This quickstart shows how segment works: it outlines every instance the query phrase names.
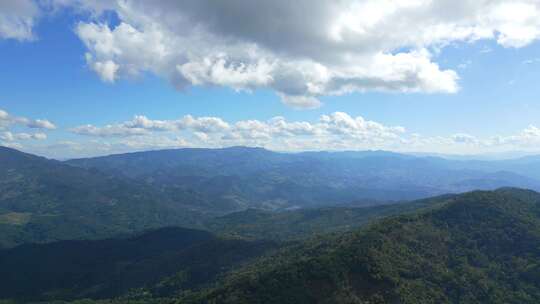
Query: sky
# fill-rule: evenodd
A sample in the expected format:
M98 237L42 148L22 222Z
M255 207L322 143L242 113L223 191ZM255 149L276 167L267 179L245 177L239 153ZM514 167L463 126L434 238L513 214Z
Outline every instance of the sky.
M0 144L39 155L60 159L169 148L198 147L256 146L278 151L335 150L379 150L456 154L474 154L515 152L540 153L540 0L490 1L477 0L339 1L305 0L290 1L132 0L1 0L0 8Z

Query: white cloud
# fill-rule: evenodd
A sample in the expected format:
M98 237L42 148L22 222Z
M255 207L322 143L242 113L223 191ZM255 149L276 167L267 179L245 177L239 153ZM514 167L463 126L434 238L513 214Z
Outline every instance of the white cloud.
M88 67L99 75L103 81L112 83L120 78L135 77L147 71L165 78L179 89L197 85L230 87L236 90L250 91L261 88L268 88L277 92L283 102L296 108L315 108L321 105L320 97L369 91L453 93L459 90L458 75L455 71L441 68L431 54L451 43L468 43L482 39L493 40L503 47L521 48L540 38L540 2L533 0L468 0L464 1L438 0L393 1L389 0L350 0L336 1L312 0L255 2L248 0L217 2L209 0L170 1L119 0L113 1L51 0L40 2L28 0L8 0L0 2L0 37L27 40L34 39L32 29L40 15L64 7L74 8L75 12L90 13L90 20L80 21L75 31L87 48L86 59ZM107 10L116 12L120 21L115 27L102 22L101 14Z
M397 127L388 127L376 122L366 120L360 116L354 118L343 112L336 112L330 115L323 115L321 118L321 122L320 126L327 132L336 135L352 138L359 140L364 140L370 142L384 142L382 141L397 139L401 133L405 133L405 128L399 126Z
M34 1L30 0L2 0L0 3L0 38L22 40L32 40L34 37L32 30L40 13L38 8Z
M187 115L177 121L172 122L180 129L191 129L199 132L208 133L212 133L221 131L229 129L230 125L226 122L220 118L216 117L203 117L195 118L190 115Z
M105 9L115 10L121 22L115 27L99 22L80 22L75 31L88 48L87 63L105 81L112 82L121 77L133 77L145 72L151 72L167 79L179 89L194 85L224 86L249 91L261 88L274 89L285 103L297 108L313 108L321 105L319 97L369 91L452 93L459 89L457 72L439 67L431 55L433 51L451 43L490 39L505 47L520 48L540 38L540 2L530 0L476 0L462 1L438 0L392 1L388 0L342 1L305 0L291 1L280 0L263 2L244 0L219 2L206 0L169 1L122 0L96 4L74 1L70 2L81 9L91 9L96 16Z
M25 126L29 128L37 129L41 129L52 130L57 128L53 123L48 120L44 119L35 119L35 120L24 117L13 116L4 110L0 109L0 130L5 129L11 125L21 125Z
M17 149L22 149L26 146L20 143L23 141L28 142L39 141L43 141L48 138L47 134L40 132L34 132L30 129L40 129L40 131L51 130L57 128L54 124L47 120L43 119L37 119L35 120L24 117L15 116L10 114L6 111L0 109L0 145ZM25 132L20 131L26 128Z
M135 116L132 120L103 126L85 125L71 129L75 134L101 138L91 143L102 147L103 151L114 152L126 152L136 150L183 147L222 147L238 145L251 146L259 146L282 151L325 150L354 150L377 149L411 152L473 153L509 151L518 149L533 150L540 146L540 127L530 126L514 135L481 138L467 133L457 133L446 136L426 136L409 132L402 126L390 126L358 116L354 117L344 112L335 112L327 115L321 115L317 121L290 121L280 116L274 117L265 121L252 119L228 122L218 117L195 117L187 115L175 120L154 120L142 115Z
M56 129L56 126L51 122L47 120L43 119L37 119L35 120L27 120L26 126L30 128L45 129L51 130Z
M195 118L190 115L187 115L177 120L151 120L142 115L137 115L131 120L120 123L98 127L91 125L85 125L72 128L71 131L77 134L82 135L105 137L126 137L140 135L148 135L153 131L179 131L185 129L198 132L207 133L213 133L228 129L230 125L220 118L214 117L203 117Z
M294 108L299 109L312 109L317 108L321 106L321 102L315 97L311 96L297 95L293 95L279 94L279 95L284 103Z
M144 136L140 137L134 138L129 138L123 139L120 143L131 149L138 149L136 150L145 149L173 148L190 147L189 143L185 140L179 137L172 138L164 136Z
M107 60L103 62L98 61L94 62L90 59L88 59L90 66L100 77L103 81L112 83L114 82L116 78L116 74L119 68L119 65L118 65L111 60Z
M400 138L405 132L404 128L399 126L391 127L372 121L366 120L360 116L354 117L342 112L336 112L329 115L322 115L318 122L295 121L288 121L283 117L275 117L266 121L254 120L242 120L234 122L227 122L217 117L195 117L187 115L176 120L152 120L144 116L138 115L129 121L108 125L102 127L87 125L73 128L72 132L83 135L106 138L121 138L117 143L133 147L172 147L193 145L194 146L219 147L235 145L262 146L279 150L310 149L337 149L345 147L361 147L368 148L373 146L382 147L399 142Z
M502 1L497 5L492 7L490 15L485 19L498 31L497 42L505 47L524 47L540 37L540 22L539 18L540 12L540 3L537 1Z
M9 131L5 131L0 133L0 140L7 142L12 142L18 140L43 140L47 139L47 135L44 133L35 133L31 134L27 133L13 133Z
M168 148L193 147L215 148L240 145L245 146L257 146L279 151L336 150L359 150L378 149L402 152L429 152L469 154L516 151L540 152L540 127L531 125L514 134L485 137L481 137L466 133L456 133L449 135L437 135L427 136L408 131L405 127L385 124L367 119L361 116L354 117L344 112L336 112L321 116L315 121L292 121L280 116L264 120L253 119L234 121L226 121L218 117L196 117L188 115L172 120L154 120L142 115L136 115L132 120L100 126L87 125L71 128L72 133L88 137L62 146L49 145L51 154L56 157L64 151L72 157ZM22 133L2 132L0 136L2 143L14 143L18 140L37 139L44 139L47 135ZM40 151L47 154L47 150L43 146ZM0 111L0 117L6 116Z
M491 145L511 145L516 147L525 148L534 148L540 146L540 128L533 125L531 125L519 132L518 134L509 136L498 136L491 139Z
M101 127L96 127L92 125L85 125L76 127L70 130L74 133L81 135L93 136L106 137L124 137L136 135L146 135L150 132L143 128L134 128L126 126L122 124L118 124L116 125L108 125Z

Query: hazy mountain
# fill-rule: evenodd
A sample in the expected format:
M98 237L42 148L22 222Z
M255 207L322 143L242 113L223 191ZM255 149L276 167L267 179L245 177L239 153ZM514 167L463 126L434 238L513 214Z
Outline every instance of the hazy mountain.
M529 174L518 165L512 166L499 162L459 161L430 157L419 157L383 151L279 153L257 148L234 147L222 149L183 149L141 152L67 161L72 165L87 168L93 168L114 176L127 177L159 189L163 194L174 198L178 192L188 192L206 202L211 202L213 212L217 214L243 210L248 208L281 209L296 207L328 206L366 200L366 205L375 204L379 201L410 200L448 193L456 193L479 189L488 190L506 186L527 188L540 190L540 183ZM208 212L210 206L198 204L199 211Z
M429 157L425 158L382 151L278 153L258 148L233 147L224 149L184 149L142 152L60 162L39 157L6 148L0 150L0 246L8 247L27 242L45 242L70 239L95 239L172 225L203 228L210 218L253 208L268 210L283 210L344 205L361 206L372 206L454 192L462 192L474 189L493 189L504 186L540 189L536 180L509 170L534 171L537 158L533 157L501 162L461 162ZM364 215L349 217L349 222ZM269 218L278 218L283 215L273 215Z

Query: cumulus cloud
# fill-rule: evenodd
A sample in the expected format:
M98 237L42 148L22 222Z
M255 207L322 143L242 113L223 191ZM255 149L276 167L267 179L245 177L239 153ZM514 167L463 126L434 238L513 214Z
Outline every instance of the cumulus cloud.
M30 40L34 39L33 31L33 27L35 24L40 13L38 6L31 0L2 0L0 3L0 38L22 40Z
M113 83L121 78L135 77L148 71L164 78L180 90L192 86L224 86L240 91L250 91L263 88L274 90L284 103L296 108L315 108L321 105L320 97L370 91L399 92L450 93L459 91L459 77L455 70L441 68L437 62L436 51L452 43L468 43L483 39L493 40L503 47L518 48L528 45L540 37L540 2L532 0L468 0L464 1L438 0L393 1L389 0L344 0L340 1L310 0L287 1L282 0L259 2L240 0L220 2L205 0L172 1L116 0L109 1L55 0L42 1L39 6L32 0L9 0L0 2L0 37L28 40L33 38L32 29L43 9L68 7L91 17L79 22L74 30L88 50L85 55L87 66L106 82ZM104 22L101 16L106 11L115 11L120 22L113 25Z
M218 147L236 145L259 146L280 150L315 149L325 149L362 147L367 148L374 146L381 147L399 142L401 136L406 132L404 128L399 126L386 126L380 123L367 120L361 117L352 117L348 114L343 112L336 112L328 115L322 115L317 122L297 121L289 121L280 116L272 118L266 121L256 120L242 120L234 122L227 122L218 117L195 117L187 115L175 120L153 120L141 115L135 116L132 120L100 127L91 125L80 126L72 129L75 134L114 139L120 137L119 143L133 147L164 147L195 146Z
M37 119L35 120L26 120L26 126L30 128L45 129L51 130L56 129L56 126L51 122L47 120L43 119Z
M43 141L48 138L47 134L42 131L45 131L55 129L55 125L49 121L44 119L31 119L24 117L15 116L10 114L6 111L0 109L0 145L3 146L19 149L23 149L25 147L20 143L23 141ZM39 129L39 131L34 131L31 129ZM27 130L22 131L26 128Z
M81 135L93 136L106 137L124 137L136 135L144 135L149 133L146 129L142 128L135 128L129 127L123 124L118 124L116 125L108 125L101 127L96 127L92 125L85 125L76 127L70 130L74 133Z
M320 116L316 121L295 121L278 116L265 120L252 119L233 121L226 121L219 117L198 117L187 115L171 120L156 120L143 115L136 115L130 120L101 126L85 125L70 129L74 133L87 138L63 147L75 155L95 155L167 148L198 147L216 148L241 145L262 147L278 151L339 150L363 150L378 149L405 152L430 152L467 154L474 153L503 152L519 150L523 151L540 152L540 128L533 124L514 134L485 137L481 137L466 133L456 133L448 135L435 135L427 136L408 131L404 126L390 125L342 112L335 112ZM0 141L13 144L15 139L39 139L39 135L10 134L0 133ZM59 147L50 148L56 151L60 151Z
M104 81L113 82L122 77L133 77L145 72L151 72L167 79L177 88L182 89L193 85L222 86L248 91L267 87L278 93L284 103L297 108L314 108L321 105L319 97L369 91L451 93L459 90L458 75L455 71L441 68L433 56L435 50L456 42L472 42L482 39L494 40L503 47L520 48L540 38L540 2L528 0L505 1L501 0L439 1L418 0L412 1L368 0L361 1L349 0L338 1L308 0L289 1L281 0L264 2L244 0L227 1L195 0L179 1L161 0L153 1L133 0L87 3L76 1L62 0L64 5L72 5L92 12L97 16L105 10L116 11L120 21L115 27L99 21L80 22L75 31L87 48L87 63Z
M0 133L0 140L7 142L12 142L18 140L42 140L47 139L47 135L44 133L32 133L34 134L26 133L13 133L9 131L5 131L5 132Z
M532 147L538 147L540 144L540 128L533 125L530 125L517 134L509 136L497 136L492 138L490 143L493 145L510 145L523 148Z
M13 116L4 110L0 109L0 130L6 128L11 125L21 125L25 126L29 128L37 129L41 129L52 130L57 128L53 123L48 120L44 119L31 119L24 117Z
M126 137L138 135L148 135L153 131L177 131L187 129L198 132L209 133L218 132L229 128L229 124L224 121L220 118L214 117L203 117L195 118L191 115L187 115L177 120L151 120L142 115L137 115L131 120L120 123L98 127L91 125L85 125L72 128L71 131L77 134L82 135L105 137Z

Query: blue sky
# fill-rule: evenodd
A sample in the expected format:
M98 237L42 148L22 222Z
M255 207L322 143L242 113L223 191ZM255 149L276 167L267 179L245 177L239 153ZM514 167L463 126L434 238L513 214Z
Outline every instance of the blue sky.
M104 7L76 1L29 2L32 11L7 5L14 12L0 15L0 26L7 23L0 35L0 108L5 114L0 126L0 142L5 145L52 157L63 158L172 147L216 147L240 144L287 151L310 150L345 150L382 149L411 152L427 152L468 154L513 151L539 152L540 148L540 86L540 45L536 36L527 36L530 25L510 24L502 17L480 16L479 20L504 20L481 25L492 31L491 35L483 34L455 38L451 33L411 46L409 42L389 41L388 33L366 24L368 38L351 36L347 52L354 60L341 66L342 59L333 54L336 43L328 44L328 50L310 51L309 26L296 34L282 35L287 44L267 38L270 25L262 24L260 32L246 33L229 24L230 18L223 17L222 32L205 23L204 14L212 10L211 2L192 15L168 25L145 15L144 4L127 1L133 7ZM191 23L208 31L195 38L188 28L177 32L175 27ZM24 21L32 20L27 32L15 31L17 24L9 24L19 14ZM198 44L202 38L209 40L183 50L158 40ZM389 45L373 51L363 51L362 38L373 44ZM417 56L387 67L386 59L394 61L400 54ZM56 128L44 128L28 123L38 119L50 121ZM174 17L182 15L184 11L170 12L167 1L157 1L156 10L162 5ZM380 60L381 70L389 69L388 74L377 73L380 53L395 57ZM238 51L246 43L256 48L254 55ZM414 76L411 81L393 80L401 74ZM115 72L100 68L109 62L116 68ZM145 116L144 123L133 123L135 115ZM201 50L211 44L217 55ZM320 80L326 72L338 80ZM269 73L264 62L277 62ZM391 8L370 7L362 9L387 10ZM462 26L463 20L455 17L454 23ZM295 75L299 70L304 74L300 81ZM181 70L183 79L171 74ZM326 68L321 73L311 66ZM237 13L240 9L232 7L230 12ZM172 62L178 69L168 69ZM284 82L273 81L284 76ZM159 47L170 48L160 53ZM247 69L234 69L243 64ZM128 30L121 32L122 23ZM480 26L473 22L468 27Z

